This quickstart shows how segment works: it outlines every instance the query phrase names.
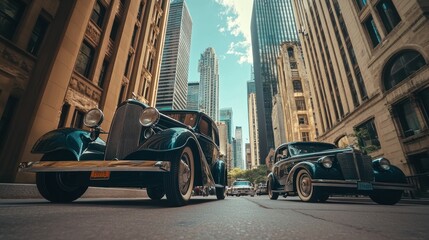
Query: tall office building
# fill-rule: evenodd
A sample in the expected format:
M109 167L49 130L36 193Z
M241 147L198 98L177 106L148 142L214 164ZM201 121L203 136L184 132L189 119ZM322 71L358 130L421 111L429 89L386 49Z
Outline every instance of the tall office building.
M254 81L247 82L248 112L249 133L250 145L250 163L248 167L251 169L256 167L260 165L259 158L259 144L258 121L257 117L256 96L256 90Z
M245 165L243 157L243 145L242 132L242 128L241 126L237 126L235 130L234 143L235 147L234 148L234 167L242 169L245 169Z
M257 108L259 131L259 158L262 164L270 149L275 147L273 135L272 112L272 99L274 95L278 93L277 85L278 83L276 64L276 59L279 53L280 44L285 41L298 41L297 31L296 30L291 0L254 0L251 27L252 47L254 63L254 72L256 87Z
M312 89L320 140L340 144L357 144L360 148L374 156L387 158L395 165L403 170L406 175L418 175L429 171L429 90L429 25L427 1L380 0L376 1L357 0L351 1L328 0L324 1L308 1L294 0L295 12L307 68L312 80L311 85ZM417 185L424 193L429 190L427 178L416 177Z
M228 134L227 132L228 138L228 142L231 143L232 141L232 127L233 113L232 108L223 108L221 109L220 110L220 121L224 122L227 126L227 128Z
M185 109L187 106L187 96L189 61L191 40L192 28L192 21L188 9L184 0L173 0L170 5L170 8L166 32L165 45L163 52L156 107L162 109Z
M198 70L200 74L200 104L201 110L209 116L215 121L219 121L219 83L218 64L218 60L214 49L209 46L201 56L199 63Z
M0 17L1 21L0 34L0 109L0 182L34 182L34 173L16 173L20 161L39 161L41 156L30 153L32 147L43 134L60 127L68 127L83 128L83 117L85 112L98 106L104 113L103 129L108 130L117 105L127 98L134 97L149 105L154 107L158 86L159 72L169 5L169 0L150 1L142 0L88 0L84 1L76 0L61 1L55 0L34 0L30 1L12 0L1 0Z
M199 82L188 82L187 104L187 105L186 109L191 110L199 110Z

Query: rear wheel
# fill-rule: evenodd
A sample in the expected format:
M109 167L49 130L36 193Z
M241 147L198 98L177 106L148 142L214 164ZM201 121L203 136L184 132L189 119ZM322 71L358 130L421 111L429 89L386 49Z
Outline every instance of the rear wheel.
M36 174L36 185L40 194L46 199L52 202L62 203L71 202L81 197L85 193L88 188L89 182L89 172L40 172ZM57 160L71 160L75 159L75 156L69 152L61 151L56 152L48 153L42 157L41 161Z
M222 200L225 199L225 193L226 195L225 187L216 187L216 195L218 200Z
M388 205L393 205L400 201L403 191L391 190L376 190L372 195L371 193L370 198L375 202L379 204Z
M191 196L193 187L194 179L194 161L193 154L191 148L187 146L178 154L177 158L171 161L171 166L170 173L164 175L164 187L167 198L171 206L181 206L187 204Z
M279 193L277 192L273 192L273 181L272 177L269 177L267 184L267 189L269 197L272 200L277 200L279 196Z
M158 187L153 187L147 188L147 194L150 199L155 200L160 200L165 194L164 188L161 186L156 186Z

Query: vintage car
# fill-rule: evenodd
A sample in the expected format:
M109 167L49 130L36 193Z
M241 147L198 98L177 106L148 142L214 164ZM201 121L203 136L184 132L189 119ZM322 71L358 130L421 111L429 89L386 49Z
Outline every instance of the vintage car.
M266 183L259 183L256 190L256 194L259 196L260 195L264 195L268 194L267 190L267 186Z
M245 196L243 195L254 197L255 193L255 191L253 185L250 181L243 179L238 179L234 181L231 187L231 193L228 195L237 196Z
M398 168L394 166L385 158L378 158L372 161L371 157L351 147L343 148L339 148L332 144L320 142L292 142L281 145L276 149L272 168L272 172L268 175L267 184L269 198L273 200L277 199L280 194L286 196L298 195L301 200L305 202L325 202L331 194L368 195L375 203L390 205L396 204L400 200L404 190L411 189L410 185L407 184L404 173Z
M171 206L184 206L189 200L195 186L211 187L215 188L217 199L224 199L227 180L226 165L219 157L219 140L217 127L211 118L202 112L182 110L172 110L159 112L156 108L150 107L136 100L130 99L119 105L114 115L106 143L99 138L99 134L106 134L100 127L104 116L101 110L93 109L87 112L84 118L84 124L92 130L86 131L81 129L67 128L57 129L47 133L38 140L32 149L32 153L44 154L40 161L21 163L21 171L36 172L36 182L38 190L43 197L52 202L71 202L82 196L89 186L108 187L131 187L146 188L148 196L154 200L159 200L165 195Z

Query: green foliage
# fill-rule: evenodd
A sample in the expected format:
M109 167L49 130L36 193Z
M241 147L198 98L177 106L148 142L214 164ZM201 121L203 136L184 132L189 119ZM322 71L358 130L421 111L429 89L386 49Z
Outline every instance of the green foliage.
M354 134L351 134L352 137L355 137L355 143L354 145L358 147L362 152L366 153L370 153L380 149L380 147L376 145L372 144L371 137L369 133L368 129L364 128L360 128L358 129L354 129Z
M261 165L254 169L248 170L244 170L237 168L235 168L229 171L228 176L228 182L230 186L237 178L242 178L248 180L256 185L257 184L261 182L266 182L266 177L268 174L268 170L266 165Z

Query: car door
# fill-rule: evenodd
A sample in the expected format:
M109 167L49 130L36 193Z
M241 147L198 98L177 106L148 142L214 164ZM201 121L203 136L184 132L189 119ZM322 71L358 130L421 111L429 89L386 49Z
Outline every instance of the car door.
M289 173L288 168L288 162L287 160L288 156L287 149L287 145L278 148L275 154L275 160L274 158L275 163L273 169L275 175L278 181L281 185L285 185L288 173Z

